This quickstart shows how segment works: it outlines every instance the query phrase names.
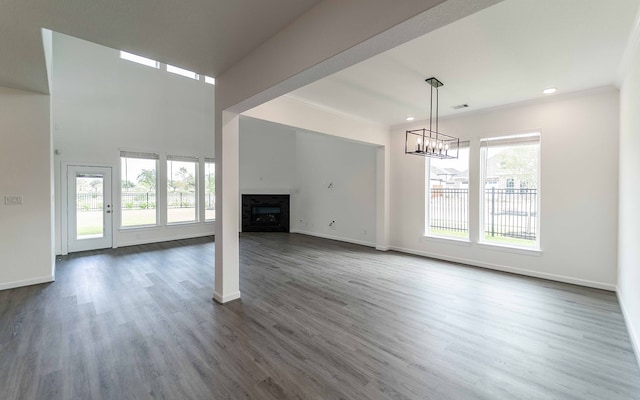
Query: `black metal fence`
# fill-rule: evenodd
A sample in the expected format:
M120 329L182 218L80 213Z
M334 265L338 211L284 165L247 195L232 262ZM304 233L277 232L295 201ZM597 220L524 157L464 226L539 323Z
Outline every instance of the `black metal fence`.
M537 222L538 204L537 189L519 188L507 188L503 189L487 188L484 194L484 232L487 237L505 237L529 240L536 240L537 234ZM464 233L468 231L468 211L469 194L467 188L431 188L430 193L431 197L430 206L430 229Z
M103 210L103 193L99 192L89 192L85 193L77 193L77 211L90 211Z
M156 209L156 193L154 192L139 193L133 192L122 192L121 195L122 209Z
M195 193L183 192L167 192L167 202L168 208L190 208L195 207L196 202L196 198Z
M122 209L155 209L157 204L156 199L156 193L152 192L141 193L133 192L121 192ZM103 194L96 192L90 192L86 193L77 193L77 207L79 211L98 211L103 209ZM184 208L195 207L196 201L195 193L169 192L167 195L167 203L169 208ZM205 193L205 207L210 210L215 209L215 193Z
M215 208L215 193L205 193L205 208L208 210L214 210Z
M499 236L530 240L536 240L537 234L537 218L538 208L537 189L517 188L512 188L500 189L493 188L485 190L484 228L486 236L493 237Z
M464 188L431 188L430 216L430 225L431 229L451 231L464 233L468 231L468 202L469 196L468 189Z

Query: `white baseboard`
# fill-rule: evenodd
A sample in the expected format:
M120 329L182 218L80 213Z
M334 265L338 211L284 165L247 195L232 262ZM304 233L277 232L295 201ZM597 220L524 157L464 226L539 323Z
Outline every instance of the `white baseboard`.
M113 248L132 246L139 245L148 244L159 243L178 240L189 239L201 237L216 236L212 233L208 232L203 232L199 233L194 233L178 235L172 235L167 237L157 238L145 238L133 240L128 240L122 241L118 243Z
M223 296L215 292L214 291L213 298L217 303L224 304L231 301L239 299L241 295L240 291L238 291L233 293Z
M43 277L16 281L4 283L0 283L0 290L12 289L15 288L33 285L52 282L56 279L52 276L47 276Z
M390 250L390 246L376 246L378 245L375 246L376 250L382 251L386 251Z
M350 243L361 245L369 247L376 247L375 243L348 238L330 235L314 232L295 230L291 229L289 233L295 233L300 234L317 237L327 239Z
M619 290L616 290L616 292L618 299L622 312L633 349L639 366L640 366L640 332L636 331L633 326L629 317L630 317L625 307L625 302Z
M475 260L448 256L444 255L419 251L393 246L391 246L391 250L437 259L449 261L483 268L527 276L583 286L611 291L616 291L616 285L570 277L562 275L548 273L506 266L497 264L480 262Z

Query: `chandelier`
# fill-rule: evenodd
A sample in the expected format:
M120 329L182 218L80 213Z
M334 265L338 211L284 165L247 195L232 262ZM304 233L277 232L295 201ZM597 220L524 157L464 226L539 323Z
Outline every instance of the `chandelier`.
M407 130L405 140L405 154L410 154L414 155L444 159L458 159L459 139L439 132L438 127L439 120L438 113L438 88L444 84L434 77L432 77L425 80L430 86L430 100L429 129L425 128L413 130ZM434 88L435 90L435 120L434 122Z

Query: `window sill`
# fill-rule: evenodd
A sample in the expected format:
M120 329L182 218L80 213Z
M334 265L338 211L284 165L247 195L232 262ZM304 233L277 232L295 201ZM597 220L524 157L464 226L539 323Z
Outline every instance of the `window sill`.
M184 221L186 222L181 222L167 223L166 226L169 227L177 227L192 226L200 224L200 222L198 221Z
M469 239L457 238L441 236L436 236L424 234L421 239L422 242L428 241L429 242L436 242L450 244L466 246L472 245Z
M158 229L162 226L155 224L157 225L145 225L133 226L121 227L117 230L123 232L130 231L152 230Z
M535 256L542 256L542 250L538 248L530 248L513 246L509 246L498 244L483 242L479 242L477 247L481 248L511 253L524 255Z
M215 223L215 219L211 219L213 220L205 220L204 223L207 224L211 224Z

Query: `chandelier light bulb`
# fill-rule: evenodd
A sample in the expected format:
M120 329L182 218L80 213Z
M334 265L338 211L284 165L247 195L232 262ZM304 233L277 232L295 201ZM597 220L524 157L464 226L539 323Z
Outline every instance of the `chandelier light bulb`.
M424 157L431 157L443 159L457 159L459 155L459 138L443 133L439 131L438 98L438 89L443 86L443 83L433 76L424 81L429 84L429 119L428 126L420 129L405 130L405 154L409 154L418 155ZM456 149L452 151L452 154L448 154L450 147L450 143L456 145ZM405 120L410 121L414 119L412 115L407 115Z

